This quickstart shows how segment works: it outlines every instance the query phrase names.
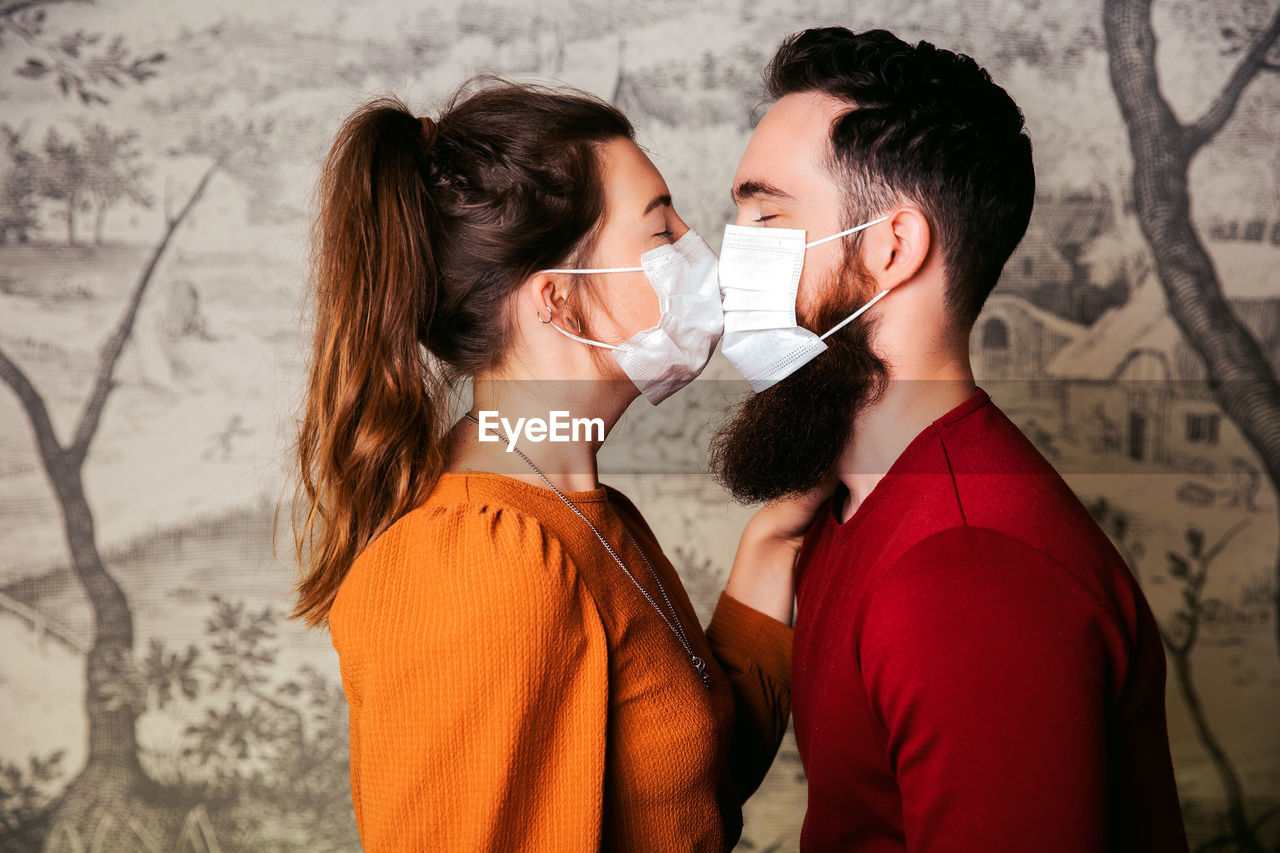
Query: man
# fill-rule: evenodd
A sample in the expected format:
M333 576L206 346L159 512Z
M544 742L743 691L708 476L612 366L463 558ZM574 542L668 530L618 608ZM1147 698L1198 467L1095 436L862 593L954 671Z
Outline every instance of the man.
M720 272L725 308L724 352L758 389L713 439L713 468L740 501L761 501L804 491L834 472L839 484L808 532L798 562L792 693L795 733L809 783L802 851L1186 851L1167 739L1164 658L1156 622L1125 563L1070 489L974 380L968 358L970 329L1029 220L1034 192L1031 146L1017 105L974 61L922 42L912 46L887 33L829 28L803 31L784 42L765 74L773 105L757 127L734 178L739 227L727 228Z

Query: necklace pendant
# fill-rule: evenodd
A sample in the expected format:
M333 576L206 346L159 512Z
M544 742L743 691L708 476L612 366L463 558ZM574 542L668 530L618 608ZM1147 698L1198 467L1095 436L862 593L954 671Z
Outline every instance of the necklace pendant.
M706 664L702 659L696 656L691 656L692 661L695 669L707 690L713 689L710 677L706 670Z

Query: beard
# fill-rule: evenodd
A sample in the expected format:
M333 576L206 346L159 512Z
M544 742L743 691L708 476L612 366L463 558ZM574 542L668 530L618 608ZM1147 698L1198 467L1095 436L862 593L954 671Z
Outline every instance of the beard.
M821 484L853 437L858 415L882 396L889 375L885 363L871 348L875 324L866 313L826 339L827 349L789 376L769 388L741 400L730 411L727 421L712 434L709 465L714 478L741 504L761 503L804 492ZM856 286L828 286L824 292L855 291L850 296L831 300L818 311L813 323L800 322L807 327L828 330L867 301L858 297L874 285L856 262L844 265L845 273L836 277Z

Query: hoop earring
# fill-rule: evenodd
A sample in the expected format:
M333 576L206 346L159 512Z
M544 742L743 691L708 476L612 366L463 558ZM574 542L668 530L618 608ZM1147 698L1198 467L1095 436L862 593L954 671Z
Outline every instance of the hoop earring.
M542 318L540 309L535 310L535 315L539 320L543 324L549 324L552 320L552 316L551 309L547 307L547 318L545 319Z

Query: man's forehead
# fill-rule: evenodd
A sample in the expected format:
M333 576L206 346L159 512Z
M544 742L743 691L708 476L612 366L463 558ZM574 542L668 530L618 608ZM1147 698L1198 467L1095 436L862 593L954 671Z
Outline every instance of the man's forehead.
M835 119L849 108L848 104L829 95L805 92L788 95L775 102L755 129L734 178L734 198L752 195L793 195L806 184L821 176L822 165L830 150L830 128Z

